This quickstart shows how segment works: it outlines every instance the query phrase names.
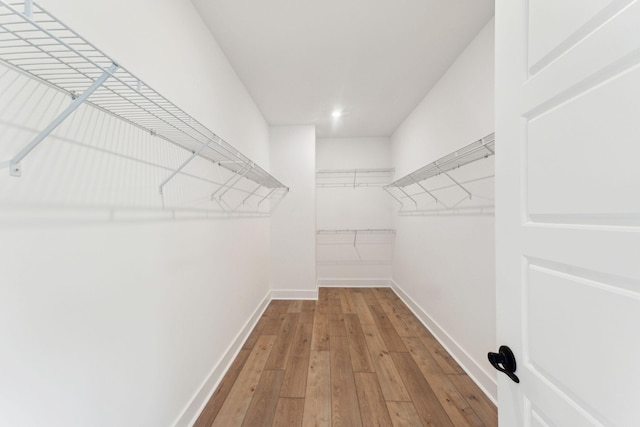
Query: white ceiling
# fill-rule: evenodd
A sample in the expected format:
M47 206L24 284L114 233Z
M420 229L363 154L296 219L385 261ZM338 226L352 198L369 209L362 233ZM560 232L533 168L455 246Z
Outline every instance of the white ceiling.
M270 125L315 124L318 137L389 136L428 92L459 54L493 15L494 0L192 0L236 71ZM338 120L332 119L331 112L337 108L343 109L348 113Z

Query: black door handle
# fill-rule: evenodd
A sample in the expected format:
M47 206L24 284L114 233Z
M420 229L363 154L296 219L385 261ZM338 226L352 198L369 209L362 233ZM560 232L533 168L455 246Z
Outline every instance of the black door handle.
M489 352L488 357L489 361L494 368L504 373L511 379L518 384L520 382L519 378L515 375L516 367L516 360L514 354L508 346L501 346L498 353Z

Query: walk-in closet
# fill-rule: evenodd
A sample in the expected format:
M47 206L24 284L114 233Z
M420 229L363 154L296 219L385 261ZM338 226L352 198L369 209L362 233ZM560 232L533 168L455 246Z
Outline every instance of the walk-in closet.
M638 70L640 6L636 1L439 0L271 0L0 0L0 426L17 427L456 426L638 426L640 341L635 330L640 318L640 204L636 198L640 77Z

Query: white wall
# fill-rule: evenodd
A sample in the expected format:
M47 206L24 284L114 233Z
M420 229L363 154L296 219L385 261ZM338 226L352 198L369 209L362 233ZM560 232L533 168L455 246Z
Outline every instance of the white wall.
M306 126L293 126L271 127L270 132L271 168L273 173L290 187L290 191L273 210L271 220L271 287L275 298L317 298L315 258L316 197L315 180L315 164L316 160L315 147L315 126Z
M361 234L357 252L351 243L353 236L318 236L318 278L320 285L331 285L350 286L383 284L391 278L391 263L393 256L393 237L388 235L378 236ZM356 229L392 229L392 214L390 198L380 186L363 187L317 187L317 230ZM378 169L391 168L391 147L389 138L364 138L318 139L316 146L316 170L367 169ZM362 179L366 182L380 182L380 179Z
M0 379L0 424L10 426L166 426L187 423L213 388L227 361L225 353L269 292L269 219L210 220L203 217L157 217L129 208L128 219L118 220L108 208L110 196L136 204L141 193L155 199L139 203L143 208L156 207L158 176L167 176L164 170L77 146L73 130L69 126L47 140L23 162L23 178L10 178L6 169L0 170L0 271ZM96 1L42 0L42 5L159 91L267 169L269 160L268 127L264 119L188 0ZM160 143L155 147L116 138L119 150L143 150L139 157L160 158L175 148ZM4 161L24 139L8 137L0 153ZM1 135L22 135L32 132L13 128L11 122L2 124ZM8 108L6 119L18 111ZM167 160L175 164L181 156ZM184 418L179 418L191 402Z
M496 347L494 268L494 216L454 215L441 214L436 216L397 217L396 253L394 259L394 280L401 289L415 304L433 331L471 375L492 397L496 396L495 373L486 360L486 353ZM392 152L398 178L492 132L494 125L494 47L493 20L476 37L424 99L392 136Z

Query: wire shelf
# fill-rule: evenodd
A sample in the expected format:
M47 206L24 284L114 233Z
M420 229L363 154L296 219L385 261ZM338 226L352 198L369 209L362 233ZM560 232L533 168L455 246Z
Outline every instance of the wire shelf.
M435 161L391 183L386 187L403 187L417 183L476 161L491 156L495 154L495 135L493 133Z
M0 1L0 60L10 66L68 94L74 99L89 91L103 76L104 82L88 95L86 102L172 143L177 145L230 171L269 189L287 189L284 185L216 134L165 98L79 35L67 27L51 14L32 1L6 2Z
M395 170L391 168L379 168L375 169L336 169L318 170L316 173L316 186L320 188L345 188L368 187L384 187L390 182Z
M393 257L393 247L396 235L396 231L392 229L322 229L317 231L317 261L319 265L386 265L390 263Z
M473 211L467 209L472 208L474 212L485 213L487 206L477 205L477 201L469 202L474 196L473 192L481 181L493 177L493 172L487 176L460 179L453 171L463 166L495 155L495 135L491 133L485 137L439 159L385 186L384 190L400 204L400 215L412 214L417 215L424 215L441 214L444 210L451 214L455 211L463 211L467 214ZM454 195L455 199L451 199L451 195L441 194L451 188L457 188L459 194L463 194L462 198ZM487 195L482 196L476 193L475 198L484 201L494 201ZM414 206L414 210L409 210L404 203L409 199ZM439 205L439 209L432 209L428 202ZM474 204L474 206L461 206L464 202ZM447 185L443 185L442 179L446 179ZM428 184L424 182L429 179L434 179ZM445 178L435 178L441 176Z
M337 245L346 244L356 246L360 244L392 244L395 238L396 231L392 229L322 229L316 231L319 245Z

